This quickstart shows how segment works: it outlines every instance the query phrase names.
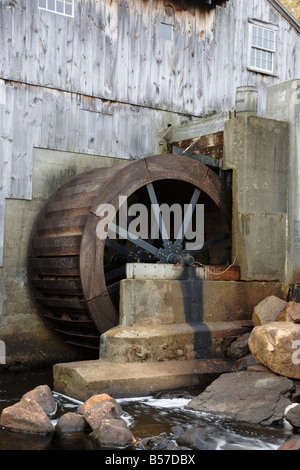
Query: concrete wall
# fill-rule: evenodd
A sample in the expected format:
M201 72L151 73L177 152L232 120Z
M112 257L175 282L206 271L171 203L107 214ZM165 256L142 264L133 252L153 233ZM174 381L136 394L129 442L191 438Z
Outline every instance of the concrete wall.
M287 233L287 208L289 153L289 123L252 116L230 119L225 123L224 146L224 169L233 169L233 257L241 268L241 280L280 281L284 282L285 276Z
M274 119L285 121L290 123L289 132L290 145L289 152L286 151L285 159L287 159L287 175L288 179L287 192L288 221L287 234L287 250L286 257L285 278L287 283L299 283L300 275L300 186L299 182L300 174L300 79L295 79L269 88L267 95L267 116Z

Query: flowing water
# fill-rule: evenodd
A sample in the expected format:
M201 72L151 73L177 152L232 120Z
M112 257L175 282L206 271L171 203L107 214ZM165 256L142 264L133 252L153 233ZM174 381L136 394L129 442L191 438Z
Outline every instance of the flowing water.
M125 417L134 435L138 439L154 436L164 432L169 435L173 426L179 425L185 428L190 427L202 427L207 436L210 446L216 450L276 450L294 434L291 426L286 423L266 428L265 427L244 425L225 422L205 414L184 409L191 397L199 394L201 390L190 390L176 393L161 393L154 397L145 397L134 399L123 399L119 401L125 413ZM36 436L0 430L0 450L103 450L85 433L78 433L62 435ZM40 371L4 371L0 372L0 410L19 401L23 394L37 386L48 384L53 391L52 370ZM63 413L76 410L80 402L60 394L54 393L58 405L56 414L53 418L53 425Z

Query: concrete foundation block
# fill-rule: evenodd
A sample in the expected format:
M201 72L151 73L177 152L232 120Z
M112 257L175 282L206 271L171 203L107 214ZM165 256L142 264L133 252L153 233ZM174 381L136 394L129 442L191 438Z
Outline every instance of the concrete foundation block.
M284 286L279 282L253 282L231 281L190 280L126 279L121 281L120 322L120 326L147 325L184 323L198 323L251 320L254 307L265 298L272 295L285 299L286 294Z
M233 169L233 222L232 226L233 238L233 256L237 256L237 263L240 267L241 280L249 281L260 280L285 282L286 256L286 244L287 216L289 153L289 136L290 124L286 122L252 116L230 119L225 123L224 136L224 148L223 169Z
M164 362L124 364L114 364L102 360L78 362L62 364L56 364L53 369L54 389L57 392L84 402L94 394L106 393L116 398L124 398L150 396L159 391L196 387L205 382L211 383L220 374L232 371L232 362L224 360L213 359L204 361L195 360L187 361L168 361Z
M214 357L224 358L229 344L229 340L238 337L252 330L252 322L224 322L202 323L189 324L185 323L164 325L141 325L130 327L117 327L108 331L108 332L101 336L100 349L100 359L104 360L108 360L114 363L128 363L164 361L172 360L185 361L193 359L205 359Z

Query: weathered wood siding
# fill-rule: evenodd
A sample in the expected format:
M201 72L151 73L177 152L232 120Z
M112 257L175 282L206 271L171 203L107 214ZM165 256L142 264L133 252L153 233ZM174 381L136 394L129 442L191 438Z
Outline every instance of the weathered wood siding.
M1 78L19 81L121 102L201 116L209 109L227 109L233 107L235 88L243 84L256 85L260 90L275 82L295 78L300 68L299 57L296 53L296 48L299 44L299 35L290 25L266 0L231 0L209 11L200 2L184 9L179 2L174 3L174 15L165 9L163 0L75 0L75 17L71 18L38 9L37 1L15 0L1 0L0 43L2 55L0 73ZM279 26L277 67L278 79L247 71L248 53L248 18L253 18L276 24ZM163 39L160 35L161 23L173 24L174 29L173 40Z
M265 91L267 86L296 77L300 70L299 33L265 0L230 0L210 10L204 2L169 2L166 10L164 0L74 0L75 16L71 18L38 9L38 0L0 0L0 225L0 254L3 234L5 198L31 199L32 193L32 151L37 147L127 158L144 156L158 152L160 132L170 124L178 124L188 116L200 117L212 110L227 111L233 108L236 87L244 84L257 86L259 91L259 112L263 115L265 108ZM277 65L277 78L248 71L248 18L254 18L278 24ZM173 25L173 40L163 39L160 33L161 23Z

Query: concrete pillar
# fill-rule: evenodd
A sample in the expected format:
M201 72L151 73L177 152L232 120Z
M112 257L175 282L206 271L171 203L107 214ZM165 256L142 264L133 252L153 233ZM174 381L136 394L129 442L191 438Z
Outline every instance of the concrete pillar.
M233 169L233 258L237 257L236 263L240 266L242 280L281 281L285 280L285 263L287 212L287 187L289 144L289 123L251 116L231 119L225 123L224 136L224 169Z
M267 95L267 117L273 119L290 122L289 134L290 146L287 155L287 175L288 181L287 190L287 211L288 213L286 266L285 279L287 284L299 283L300 279L300 186L299 182L300 174L300 79L295 79L268 88Z

